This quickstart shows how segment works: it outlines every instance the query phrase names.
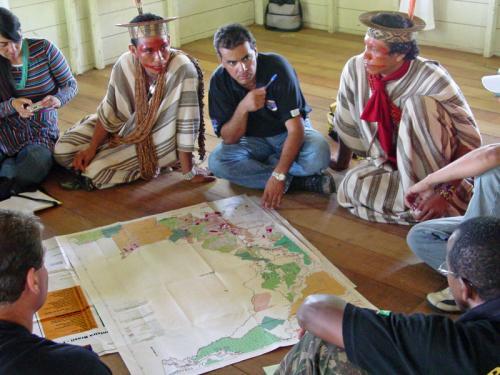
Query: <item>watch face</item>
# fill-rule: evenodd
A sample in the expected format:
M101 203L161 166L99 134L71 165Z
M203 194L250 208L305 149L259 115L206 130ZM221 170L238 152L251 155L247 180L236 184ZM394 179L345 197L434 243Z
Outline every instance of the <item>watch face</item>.
M272 175L275 178L279 181L284 181L286 179L286 175L282 173L273 172Z
M195 174L191 171L185 174L183 174L183 178L186 180L190 180L194 178Z

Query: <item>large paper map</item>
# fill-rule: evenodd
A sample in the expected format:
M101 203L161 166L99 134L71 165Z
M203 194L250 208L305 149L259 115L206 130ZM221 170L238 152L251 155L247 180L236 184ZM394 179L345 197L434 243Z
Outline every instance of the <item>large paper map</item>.
M239 196L210 203L206 203L166 213L57 238L61 250L68 256L80 279L82 286L91 298L110 333L115 344L132 374L183 374L200 373L224 366L297 342L297 325L295 313L306 296L312 293L333 293L359 305L370 306L347 279L304 239L276 214L264 210L246 196Z

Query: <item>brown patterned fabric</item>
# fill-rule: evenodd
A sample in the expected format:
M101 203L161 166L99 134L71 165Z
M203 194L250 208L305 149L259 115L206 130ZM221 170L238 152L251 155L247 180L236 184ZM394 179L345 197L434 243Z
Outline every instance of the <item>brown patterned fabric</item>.
M360 116L371 94L361 54L350 59L343 71L337 98L337 106L334 118L334 127L343 142L359 156L363 156L368 158L349 170L338 189L338 200L340 205L347 208L355 215L371 221L406 224L414 221L410 211L404 206L404 193L414 184L457 158L457 150L467 149L471 150L480 146L481 142L479 131L469 106L459 88L445 69L436 62L418 58L412 62L407 74L398 80L389 82L386 87L387 92L391 99L402 111L396 142L397 169L391 166L377 138L377 124L362 120ZM470 197L471 184L463 180L453 198L453 203L459 210L464 211Z

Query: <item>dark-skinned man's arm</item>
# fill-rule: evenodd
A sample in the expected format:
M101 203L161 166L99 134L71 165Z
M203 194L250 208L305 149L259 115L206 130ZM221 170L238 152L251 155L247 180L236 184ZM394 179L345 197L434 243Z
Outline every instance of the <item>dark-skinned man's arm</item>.
M345 348L342 329L344 312L346 305L345 301L333 295L318 294L308 296L297 312L297 319L299 324L302 329L309 332L327 342L342 348Z

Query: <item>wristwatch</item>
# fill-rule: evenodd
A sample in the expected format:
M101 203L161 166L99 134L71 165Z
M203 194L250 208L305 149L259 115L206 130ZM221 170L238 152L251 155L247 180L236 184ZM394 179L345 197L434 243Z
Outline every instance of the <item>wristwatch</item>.
M191 180L197 175L195 167L193 166L191 170L189 172L185 173L182 175L184 180L189 181Z
M277 172L275 171L272 172L272 178L273 176L276 180L281 181L285 181L286 177L286 174Z

